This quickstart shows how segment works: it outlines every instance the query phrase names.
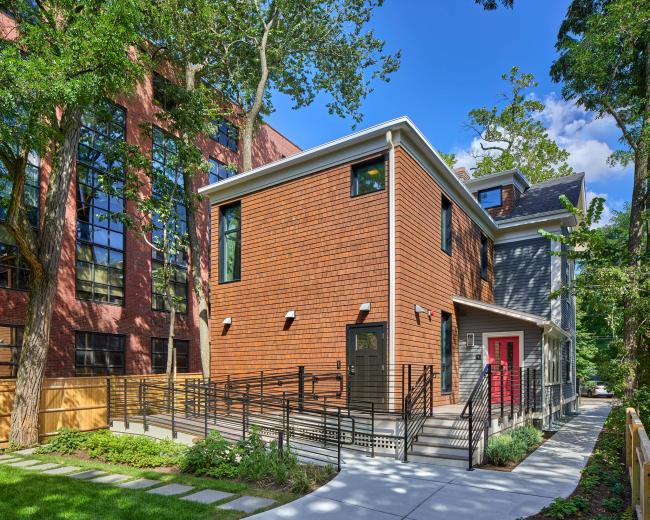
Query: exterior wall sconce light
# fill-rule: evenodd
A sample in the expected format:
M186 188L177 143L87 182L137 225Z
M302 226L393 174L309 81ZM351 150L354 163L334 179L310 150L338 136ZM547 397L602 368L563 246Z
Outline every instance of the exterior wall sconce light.
M414 310L417 315L422 314L428 312L421 306L416 304L414 307Z
M230 326L232 323L232 318L230 317L225 317L222 323L225 326Z
M370 312L371 308L371 303L369 302L365 303L362 303L359 308L359 311L362 312Z
M288 320L292 320L296 318L296 311L294 310L289 310L285 315L285 319Z

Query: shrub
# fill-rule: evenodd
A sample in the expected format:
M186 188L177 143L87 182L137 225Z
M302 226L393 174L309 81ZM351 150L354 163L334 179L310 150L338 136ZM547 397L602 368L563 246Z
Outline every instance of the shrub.
M180 467L181 471L191 473L198 475L208 475L217 478L233 478L237 477L237 454L232 445L222 437L221 433L215 432L210 432L207 438L194 444L193 446L189 448L180 462Z
M561 498L557 498L548 506L541 511L541 513L551 518L559 519L572 518L576 517L579 513L586 510L589 505L588 501L585 497L579 496L574 496L567 499Z
M137 467L153 467L175 465L179 463L187 448L170 440L156 440L151 438L128 435L116 435L107 430L101 430L88 435L84 443L84 448L91 458L97 458L107 462L125 464Z
M47 443L37 448L36 453L46 454L47 453L60 453L69 455L81 450L84 446L84 443L89 434L72 429L64 428L58 430L56 435Z
M541 442L543 437L541 431L533 427L528 426L525 426L514 429L513 431L493 437L489 440L486 452L487 460L498 466L505 466L519 462L535 447Z

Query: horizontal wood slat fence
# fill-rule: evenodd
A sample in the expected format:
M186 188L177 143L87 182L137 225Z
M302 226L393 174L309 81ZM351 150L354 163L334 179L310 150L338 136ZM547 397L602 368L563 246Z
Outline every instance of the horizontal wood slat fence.
M43 382L39 416L39 436L41 440L53 435L61 428L72 428L82 431L91 431L107 427L107 380L111 380L111 385L123 385L123 380L134 381L157 379L164 381L164 375L152 374L148 375L116 376L99 376L64 378L46 378ZM8 447L11 414L15 390L15 379L0 380L0 448ZM201 373L178 374L177 381L181 382L190 379L201 379Z
M627 407L626 414L625 443L626 466L628 470L632 492L632 503L636 511L636 515L639 520L650 520L650 441L643 425L635 409Z

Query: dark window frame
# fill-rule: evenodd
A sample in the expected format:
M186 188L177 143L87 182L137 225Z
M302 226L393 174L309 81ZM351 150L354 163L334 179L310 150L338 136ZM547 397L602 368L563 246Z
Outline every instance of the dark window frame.
M127 351L127 336L123 334L118 334L79 330L74 332L75 358L75 374L78 376L87 376L122 375L126 375ZM79 349L79 345L78 338L82 335L86 336L87 340L83 342L87 344L92 343L95 338L104 337L110 342L112 338L119 339L121 343L120 349L103 348L89 348ZM104 365L96 363L79 365L78 360L78 353L81 349L82 352L103 352L105 361ZM122 358L122 364L112 365L108 362L108 353L121 352ZM121 371L110 370L113 367L121 368ZM91 355L94 359L95 354Z
M447 255L452 256L453 232L453 204L448 198L443 195L441 198L441 221L440 225L441 233L441 248Z
M208 174L208 181L210 184L222 181L232 177L238 174L236 169L221 161L212 157L209 157L208 160L210 167ZM212 168L213 164L217 166L217 172L223 169L229 172L224 176L220 175L219 173L215 174L213 173Z
M387 171L386 164L386 155L381 155L381 156L370 158L350 165L350 197L354 198L381 192L386 190L386 175ZM362 168L381 163L384 170L384 178L381 188L370 191L359 192L357 171Z
M239 201L219 207L219 217L218 272L219 284L233 283L241 281L242 236L242 206L241 201ZM224 243L227 237L235 233L239 248L239 257L236 272L232 279L226 279L224 266L225 258ZM239 227L235 229L225 231L224 227L225 221L224 216L224 212L235 207L239 207Z
M168 338L160 337L151 337L151 346L150 350L151 362L151 373L156 374L165 373L167 360L167 344ZM176 373L189 373L190 341L190 340L174 339L174 347L177 351L176 358L177 362ZM185 366L180 365L179 360L178 347L183 343L186 347L186 352L180 357L186 360ZM155 343L160 342L164 348L162 352L154 352ZM162 367L153 361L159 356L164 356Z
M502 185L497 187L493 187L484 189L477 192L477 200L483 209L488 209L501 207L503 204L503 200ZM495 192L498 191L499 195L499 204L483 205L481 202L481 195L486 193Z
M167 112L174 109L178 104L178 100L174 98L173 93L168 92L175 87L174 83L161 74L154 72L152 78L152 97L156 105Z
M24 292L29 290L29 278L31 271L30 267L23 258L17 245L8 241L13 238L7 232L7 238L0 241L0 247L6 248L8 254L5 256L0 256L0 289L19 291ZM13 256L14 260L12 264L2 258ZM5 286L4 281L4 273L7 273L7 282ZM4 231L0 230L0 239Z
M441 349L440 353L441 395L447 395L453 392L453 353L452 330L453 330L452 315L445 312L441 312L441 330L440 341ZM447 379L444 372L447 371L449 377Z
M0 375L0 379L15 378L17 375L22 347L22 342L24 331L24 325L0 324L0 328L7 328L11 330L11 339L10 343L0 343L0 351L6 349L10 351L10 361L0 361L0 366L5 367L9 367L9 375Z
M178 295L177 289L183 287L183 300L175 311L181 314L187 314L189 306L189 278L188 255L187 251L172 258L171 261L176 271L174 275L174 280L171 282L174 289L174 294ZM166 140L169 139L174 140L173 136L160 127L153 125L152 134L152 168L155 167L153 163L158 163L164 170L166 167L168 153L174 153L167 147ZM151 306L152 310L160 312L168 312L170 311L165 300L165 295L157 291L153 278L153 272L157 267L154 265L164 263L164 258L152 247L151 254ZM187 210L184 204L179 202L176 207L182 210L183 217L178 217L178 221L187 229ZM158 160L154 160L156 150L162 147L162 162ZM164 140L160 145L156 143L156 134L160 134ZM152 242L154 239L155 229L152 233ZM185 282L181 281L184 274Z
M75 294L77 300L116 306L125 306L126 252L126 230L123 224L110 216L123 213L126 202L125 198L101 192L95 178L101 174L102 168L81 158L78 150L76 164L76 203L75 270ZM83 121L81 130L96 138L104 139L110 142L126 142L128 113L125 107L112 102L106 101L109 107L122 113L122 124L113 122L101 122L102 128L88 126L87 121ZM96 202L94 197L89 200L90 214L87 221L79 220L80 208L81 185L93 193L102 193L106 199L106 208L96 208ZM84 246L90 247L93 257L96 248L106 251L107 263L103 264L94 257L92 261L79 259L79 249ZM90 280L79 278L79 266L90 266L91 276ZM83 284L90 284L90 297L81 297L79 287ZM96 275L98 269L106 269L106 283L97 282ZM98 298L96 290L99 286L106 289L106 299ZM97 242L94 238L96 233L106 234L106 243ZM80 141L79 150L86 149L96 152L100 151ZM114 138L115 127L121 130L121 138ZM97 218L97 212L105 214L108 218L102 219ZM80 173L85 171L87 177L83 182ZM117 236L121 236L121 247L112 239L119 240ZM114 264L112 260L113 256L122 260ZM111 206L119 203L115 211L111 210ZM84 228L87 236L82 238ZM125 179L115 179L123 183Z
M489 242L487 236L482 233L480 235L480 261L481 277L484 281L488 279L489 269Z
M219 118L213 121L213 125L217 128L215 132L209 136L212 140L232 151L236 153L239 151L239 139L240 141L239 128L233 123L225 118Z

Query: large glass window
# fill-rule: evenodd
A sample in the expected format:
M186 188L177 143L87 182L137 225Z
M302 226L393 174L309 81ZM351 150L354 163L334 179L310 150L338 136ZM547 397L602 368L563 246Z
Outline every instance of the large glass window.
M442 313L441 322L441 389L442 393L450 393L452 390L452 318L450 314Z
M3 226L0 226L0 287L5 288L21 290L28 290L29 276L29 267L26 261L22 257L17 246L16 246L13 238Z
M382 158L352 166L351 185L351 196L357 196L383 190L385 186L385 161L383 157Z
M233 123L224 119L219 119L213 122L215 129L215 133L211 136L213 140L224 146L234 152L238 152L239 130Z
M40 175L40 161L37 155L32 153L28 157L28 161L25 170L24 201L29 221L33 228L37 228L39 221ZM9 206L12 188L12 183L7 172L2 163L0 163L0 221L6 221Z
M499 187L483 190L478 192L478 200L481 206L485 209L491 208L498 207L502 205L502 191L500 185Z
M178 105L177 92L174 91L174 85L167 79L158 73L154 73L152 85L153 87L153 94L154 102L166 111L173 110Z
M209 170L209 182L214 183L231 177L237 174L236 169L230 166L210 157L209 162L210 169Z
M442 198L441 225L441 249L451 256L452 253L452 205L450 201L443 196Z
M121 335L89 332L76 332L76 346L75 357L76 375L98 375L121 374L125 374L125 337Z
M182 201L183 188L182 183L182 177L178 164L178 150L176 142L173 137L155 126L153 130L152 166L155 170L153 191L154 195L160 195L160 188L156 185L155 178L163 179L178 184L178 200L175 205L176 209L173 216L166 225L180 235L187 233L187 219L186 208ZM188 257L186 249L169 256L174 271L171 282L172 292L177 299L176 311L182 313L187 312L188 292ZM163 289L152 281L152 306L153 310L170 311ZM162 244L164 223L160 222L158 216L154 214L153 221L152 241L156 244ZM164 253L152 247L152 273L164 266Z
M110 156L117 142L125 140L125 111L120 107L107 103L95 113L84 115L78 152L77 171L77 237L76 292L79 299L120 305L124 304L124 226L117 216L123 213L124 201L120 193L123 182L123 172L121 163Z
M488 278L488 260L489 246L487 237L481 233L480 252L481 272L481 276L484 280Z
M241 274L241 202L220 208L219 235L219 283L231 282L240 280Z
M0 325L0 378L15 378L17 375L23 338L23 327L11 325Z
M168 341L168 338L152 338L151 353L152 373L166 373ZM189 372L189 341L174 339L174 348L176 355L176 371L183 373Z

